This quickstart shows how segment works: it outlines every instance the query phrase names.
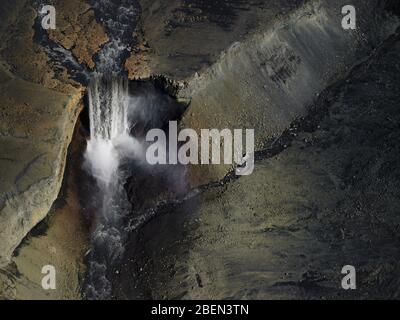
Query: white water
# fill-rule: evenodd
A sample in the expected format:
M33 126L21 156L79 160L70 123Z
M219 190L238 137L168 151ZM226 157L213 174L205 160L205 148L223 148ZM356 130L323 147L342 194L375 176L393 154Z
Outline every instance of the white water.
M135 154L135 139L129 136L128 113L129 101L128 84L127 79L120 77L106 77L96 76L92 80L88 89L89 105L89 113L91 134L85 155L85 168L95 179L99 191L95 198L98 203L94 206L96 210L94 217L95 230L92 235L92 250L89 258L88 283L86 289L86 294L89 299L108 299L111 294L111 284L108 279L111 269L116 261L122 256L125 236L124 227L124 220L129 212L129 202L123 185L126 178L120 168L121 162L127 153Z
M130 135L130 127L142 123L150 127L160 126L168 114L164 113L168 108L164 101L165 97L152 94L142 96L137 94L133 97L129 96L128 79L109 74L102 76L98 74L92 79L88 89L89 115L91 133L85 154L85 169L95 178L96 184L94 190L93 221L94 229L91 240L91 251L87 258L88 270L84 285L84 291L87 299L108 299L112 297L112 284L110 280L114 279L113 275L119 271L121 259L123 258L124 248L129 233L148 216L135 216L129 215L132 211L131 203L128 198L124 185L128 178L135 174L134 170L144 170L151 173L150 178L158 175L163 178L172 189L176 190L176 194L182 193L186 188L184 168L177 166L173 166L169 168L160 168L149 166L146 161L145 150L148 145L139 134L137 139Z
M95 228L92 234L92 247L88 259L88 269L84 287L85 296L89 299L110 299L112 292L112 287L110 279L124 251L124 243L126 236L125 227L126 219L131 209L124 186L127 177L125 171L120 169L122 162L128 158L133 160L141 149L140 144L129 133L128 114L129 102L128 81L125 77L116 76L121 74L124 57L128 54L128 50L139 15L140 7L135 0L90 0L97 15L101 17L110 40L97 55L96 71L91 77L91 81L88 89L90 126L91 134L85 154L85 168L95 179L97 185L95 203L91 205L95 210L93 223Z
M94 139L98 138L102 139L111 140L127 132L128 128L127 114L128 108L128 81L122 77L115 77L110 80L99 77L95 77L92 81L89 87L90 125L91 123L91 138Z
M97 180L101 188L105 191L110 188L113 181L117 179L118 168L120 159L117 151L115 147L118 141L121 137L129 135L128 130L128 84L126 79L122 78L118 78L106 79L102 77L95 77L92 81L88 89L89 105L89 114L91 135L87 148L86 157L91 173Z

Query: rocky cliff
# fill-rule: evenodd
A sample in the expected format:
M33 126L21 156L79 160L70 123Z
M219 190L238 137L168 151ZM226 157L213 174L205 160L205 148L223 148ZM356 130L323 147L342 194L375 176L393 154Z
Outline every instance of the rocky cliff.
M358 22L356 31L343 30L341 23L342 17L340 9L345 5L347 1L310 1L268 28L259 28L254 35L235 43L222 53L217 62L202 72L197 73L187 81L187 86L178 93L179 98L191 100L190 107L182 120L182 126L192 128L216 128L221 130L225 128L248 128L255 129L256 150L261 150L278 136L294 119L305 114L307 108L324 88L345 75L350 68L394 32L398 24L396 18L383 13L377 1L357 1L352 3L357 9ZM227 173L229 167L214 166L206 167L197 166L191 170L192 180L196 184L203 184L210 180L219 180ZM371 12L370 7L378 8Z
M0 56L1 63L0 72L0 180L0 264L3 265L10 261L11 254L28 232L47 215L60 190L64 172L67 151L79 113L82 107L81 100L84 90L80 84L70 79L66 69L52 61L43 48L35 40L34 22L38 14L39 6L32 1L3 1L0 26L0 37L1 41ZM95 20L93 12L85 1L55 1L60 29L50 34L51 39L67 48L80 48L73 51L79 61L91 67L93 63L91 57L106 39L105 34Z
M191 104L181 122L181 126L199 130L203 128L255 128L257 150L262 149L267 142L274 139L297 117L305 114L307 108L321 91L346 73L349 69L396 29L398 22L396 17L383 11L393 5L392 1L354 1L357 12L357 30L343 30L341 9L347 1L223 1L219 3L211 1L151 1L141 0L142 12L142 33L139 38L139 44L125 64L131 78L145 78L161 75L176 85L174 94L178 99ZM232 166L213 166L195 166L190 169L192 187L223 178Z
M306 116L295 121L271 145L257 154L255 170L251 176L225 180L218 184L210 184L196 196L179 204L160 209L159 215L133 236L125 266L118 281L117 296L136 295L140 298L167 299L400 299L399 282L400 277L398 229L400 221L398 195L400 191L399 135L399 105L400 35L398 30L344 77L319 94ZM355 266L357 273L357 290L343 290L341 269L346 265ZM132 279L124 275L136 270ZM136 280L135 289L128 282Z
M394 1L352 1L357 10L357 31L342 30L340 8L348 2L340 0L267 0L226 0L222 1L200 0L141 1L141 26L132 35L134 45L124 65L131 79L161 78L165 90L176 98L189 104L180 127L200 128L252 128L256 130L257 151L264 156L275 140L281 152L288 146L278 138L300 117L306 114L309 106L323 107L320 95L329 86L348 75L354 66L366 59L390 73L390 79L385 79L367 64L362 66L359 77L364 78L370 71L377 76L369 82L372 88L375 79L385 88L391 88L396 79L383 60L367 58L398 27L398 18L390 12L399 8ZM137 255L152 262L142 275L136 275L151 297L256 298L289 296L287 292L281 295L280 288L290 286L300 291L311 282L322 281L323 277L304 265L322 256L314 252L327 250L338 237L367 237L363 249L369 241L378 244L392 238L368 237L355 228L345 229L342 220L330 217L330 211L346 212L364 199L356 191L356 187L380 197L379 191L365 187L376 178L375 173L385 167L385 157L352 167L357 155L350 152L352 144L362 144L369 127L350 123L340 127L340 119L349 120L344 109L335 109L336 104L347 105L345 86L334 90L328 104L336 113L325 120L330 132L299 133L292 149L272 159L262 159L253 177L242 179L228 186L222 180L214 190L210 184L194 203L184 203L173 219L159 219L149 224L138 234ZM63 178L67 151L82 104L85 87L38 41L37 16L39 2L26 0L3 0L0 20L0 267L8 264L14 250L31 229L46 216L59 192ZM95 55L109 38L87 0L55 0L48 3L56 5L58 28L44 39L71 53L75 65L85 70L95 68ZM219 181L231 170L232 166L198 167L189 169L191 187ZM376 200L371 204L375 211L360 222L363 228L372 228L382 202ZM334 227L325 239L318 238L321 228L320 212ZM366 166L371 172L368 179L358 185L352 180ZM372 159L372 154L394 150L391 144L383 151L377 144L364 146ZM358 136L343 146L334 144L356 130ZM346 79L357 82L354 88L363 97L363 81L354 76ZM389 120L382 116L382 120L389 129L396 115L389 105ZM392 218L383 216L377 225L384 230ZM291 267L285 275L278 272L276 268L288 262ZM305 258L290 260L297 245ZM281 251L267 250L271 243L279 243ZM346 193L349 189L354 197L344 206ZM362 106L354 105L353 116L363 112ZM311 221L314 228L310 234L304 221ZM273 264L263 264L265 251ZM251 291L240 286L244 282L251 282ZM305 274L291 274L300 265ZM323 165L315 154L325 153ZM305 245L310 236L315 242L309 248ZM345 173L333 163L341 160ZM309 139L321 141L315 146L309 146ZM263 279L269 284L262 288L257 283ZM371 103L368 113L372 115L375 109ZM120 287L119 294L126 294L126 288ZM388 178L385 169L383 173L389 183L396 184ZM344 155L336 159L335 151ZM388 246L386 252L392 252L394 247ZM198 214L194 219L186 213ZM154 259L152 253L157 253L159 260ZM164 242L170 248L164 252ZM342 242L344 247L352 243Z

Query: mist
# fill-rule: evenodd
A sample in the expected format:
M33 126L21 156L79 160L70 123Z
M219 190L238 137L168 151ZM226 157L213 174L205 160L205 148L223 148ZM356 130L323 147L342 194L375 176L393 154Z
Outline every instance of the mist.
M131 229L127 227L135 219L141 219L143 204L159 200L159 195L167 193L172 197L181 195L187 190L186 171L182 165L164 165L152 166L146 162L146 151L149 144L145 139L147 131L154 128L164 128L170 119L175 119L180 116L184 109L169 96L161 92L152 84L137 84L130 87L128 80L122 77L111 77L97 76L92 79L88 91L90 130L90 136L84 156L84 168L95 181L96 203L89 204L92 208L92 248L88 257L89 270L86 282L86 296L90 299L104 299L111 295L112 287L109 279L124 252L124 244Z

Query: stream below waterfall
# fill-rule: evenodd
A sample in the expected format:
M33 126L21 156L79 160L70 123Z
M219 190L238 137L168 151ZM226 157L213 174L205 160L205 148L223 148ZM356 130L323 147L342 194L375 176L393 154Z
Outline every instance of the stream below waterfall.
M177 185L184 185L184 175L181 169L172 173L163 169L146 168L143 151L145 142L143 136L144 130L155 127L159 128L172 117L174 119L183 112L183 107L179 106L168 96L158 92L154 86L146 87L136 94L132 94L126 71L123 66L125 60L130 54L130 50L136 42L135 33L139 27L140 5L136 0L111 1L107 0L92 0L91 3L97 20L103 25L108 36L109 40L94 57L96 67L93 71L78 63L72 53L50 39L47 33L40 26L40 17L35 21L35 41L43 46L53 61L67 68L72 79L87 86L87 108L90 134L84 156L84 168L93 183L90 188L91 197L87 204L90 212L89 219L92 227L90 249L85 258L87 269L82 288L82 295L88 299L112 299L112 288L111 279L114 273L118 273L118 264L124 252L124 247L129 231L147 219L139 215L132 217L131 212L139 207L133 199L128 199L127 185L131 180L130 187L131 193L137 194L135 184L149 173L159 183L165 183L167 174L181 180ZM177 115L169 114L171 103L176 107ZM135 168L141 170L140 174L133 172ZM42 1L38 0L36 6L43 5ZM136 178L132 179L133 174Z
M3 26L0 74L3 98L1 132L3 193L1 207L2 241L0 277L0 299L176 300L395 299L400 297L396 279L400 279L398 230L400 223L398 195L400 191L400 115L399 111L400 53L399 6L392 0L357 1L357 30L342 30L339 1L260 1L226 0L216 3L210 0L158 1L130 0L102 0L52 1L57 11L57 31L47 31L40 25L45 13L33 14L48 2L44 0L21 1L5 0ZM184 164L179 156L200 155L208 148L240 155L239 148L227 148L225 130L255 130L254 171L250 176L237 176L234 163L218 167ZM219 141L202 139L191 151L177 131L195 131L191 140L197 140L201 128L216 128L222 132ZM357 290L343 290L343 266L353 266L357 274ZM43 266L54 268L54 277L43 274ZM47 290L43 284L45 277L57 287ZM9 260L11 251L23 239ZM169 161L150 161L158 157Z
M127 80L123 78L108 78L103 76L93 78L88 89L89 103L90 135L86 150L84 167L95 179L97 187L97 203L94 218L94 230L92 234L91 249L88 259L88 270L85 289L85 296L90 299L101 299L108 298L111 293L111 286L107 274L108 267L116 262L123 252L124 233L123 228L123 220L130 210L126 192L123 186L127 178L120 169L120 165L123 155L118 152L118 144L122 144L131 139L131 152L135 152L135 141L129 135L127 116L128 99Z
M87 259L88 268L83 290L84 295L89 299L107 299L111 297L112 289L109 279L112 266L117 262L123 251L123 243L125 239L124 220L131 209L124 186L127 178L120 167L123 156L121 149L135 153L135 140L129 136L128 119L128 81L122 66L124 60L129 54L129 47L134 40L132 34L137 25L139 14L139 5L134 1L102 1L91 1L97 17L101 17L103 24L110 39L96 56L96 71L91 75L88 91L90 130L90 137L85 155L85 168L95 179L97 187L97 201L93 224L93 230L91 238L91 249Z

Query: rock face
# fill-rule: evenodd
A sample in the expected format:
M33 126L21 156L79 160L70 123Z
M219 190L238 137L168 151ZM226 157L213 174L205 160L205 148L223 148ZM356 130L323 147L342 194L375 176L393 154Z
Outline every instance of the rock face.
M221 2L184 0L167 2L142 0L142 48L128 60L126 65L132 78L144 78L161 74L178 84L176 96L179 100L190 101L190 105L181 122L181 126L195 129L208 128L224 129L244 128L255 129L257 150L262 149L268 141L275 139L295 118L303 115L318 93L340 77L397 28L398 19L382 12L388 1L356 1L352 4L357 8L357 31L343 30L341 8L348 3L342 0L330 1L225 1ZM193 187L222 179L232 166L195 166L190 169L190 179Z
M59 65L55 65L46 54L43 48L34 41L34 22L39 8L32 7L30 1L7 1L2 2L0 29L0 37L1 41L0 58L0 171L0 265L4 265L10 261L11 254L28 232L45 217L59 192L63 178L67 149L72 137L73 130L82 105L83 87L70 79L66 69ZM93 62L91 58L105 40L105 34L93 19L93 15L85 1L74 1L67 6L64 1L54 3L65 5L57 7L57 13L60 18L60 32L55 32L50 37L65 46L79 46L74 52L80 60L91 66Z
M34 20L37 15L37 9L30 6L27 0L11 1L7 0L2 3L3 9L1 13L0 30L1 47L0 52L2 61L6 64L5 69L10 70L14 76L18 77L26 81L42 85L47 88L68 94L75 91L79 85L69 80L65 69L53 70L53 65L43 49L39 45L34 42Z
M183 0L163 1L139 0L142 10L141 18L142 22L143 39L142 43L147 46L146 55L147 64L151 75L163 75L174 80L182 80L193 77L194 73L208 67L218 60L220 53L236 42L246 39L251 34L265 29L273 24L279 17L300 6L304 1L300 0L273 0L263 1L225 0L216 2L211 0ZM140 73L136 74L134 70L129 70L132 77L141 77ZM135 59L136 52L131 59Z
M59 195L45 219L32 230L14 252L11 262L6 268L0 268L0 299L21 299L46 300L65 299L70 300L81 299L81 280L84 275L85 267L83 260L84 255L88 248L89 244L87 224L83 216L82 208L79 199L79 187L82 181L82 170L81 166L83 153L86 146L81 127L78 123L75 130L74 136L68 150L68 155L63 184ZM49 264L55 267L57 285L55 290L43 290L41 283L43 275L42 267Z
M46 89L42 86L24 81L2 71L2 77L0 99L1 103L0 114L2 121L0 127L0 173L1 180L0 189L0 250L1 254L0 259L2 264L7 262L13 251L27 233L40 221L44 218L58 194L63 177L67 148L71 139L74 126L80 110L79 105L81 96L78 90L72 95L67 95Z
M300 3L283 19L259 26L240 39L232 40L228 31L226 43L220 37L223 54L213 55L215 42L205 49L208 60L201 60L198 55L189 55L190 49L215 26L195 1L171 1L168 5L155 2L153 6L142 0L144 11L144 38L148 41L150 73L163 73L177 84L177 97L191 102L181 123L182 127L199 128L256 128L257 152L256 171L249 177L221 180L231 168L227 167L208 168L199 166L191 170L193 186L219 180L200 189L200 195L180 204L160 209L159 214L132 237L123 269L116 282L116 296L161 299L199 299L366 298L399 297L398 284L399 275L397 229L399 203L395 196L399 193L397 107L400 98L393 88L398 87L399 35L391 37L398 27L398 18L383 9L399 10L392 1L356 1L352 4L357 8L358 31L342 30L340 9L346 1L311 1ZM341 290L341 268L349 264L356 266L359 277L357 294ZM145 15L161 17L162 12L171 16L163 26L152 24ZM252 9L244 13L236 6L227 21L241 21ZM181 43L177 34L188 43L181 55L174 53L176 43ZM204 31L199 28L204 21L209 21ZM137 270L132 279L127 273Z
M294 123L274 145L281 145L278 153L271 148L260 154L253 175L230 181L221 186L208 188L201 195L172 208L149 223L138 234L131 249L135 262L128 265L130 271L135 270L145 297L159 299L398 299L400 275L398 229L400 221L398 195L400 191L399 105L400 95L396 89L400 83L400 35L398 31L373 53L371 57L350 72L348 76L321 93L307 117ZM357 290L345 290L341 289L342 269L346 264L355 266L357 273ZM121 297L132 292L129 286L121 284Z
M74 0L70 1L58 0L53 4L59 13L57 18L57 26L56 30L51 30L49 33L50 38L63 46L65 49L70 50L77 59L80 64L86 64L90 69L94 69L93 55L99 51L101 46L107 42L108 38L103 28L95 19L94 13L90 6L87 2L80 0Z
M377 2L356 1L352 4L357 8L358 20L357 31L343 30L341 23L342 16L339 9L345 5L346 1L310 1L271 28L258 33L243 41L236 43L222 54L219 60L208 69L189 80L187 86L178 93L178 97L191 100L190 107L182 122L182 127L194 128L198 130L202 128L216 128L221 130L225 128L247 128L255 130L256 150L264 148L266 144L276 138L296 118L305 114L306 109L321 91L344 74L368 52L369 52L397 28L397 19L388 17L379 10L370 10L371 7L378 6ZM220 166L201 167L196 165L191 172L193 184L203 184L213 180L219 180L225 176L229 168Z
M353 69L354 65L366 57L398 27L398 19L383 9L400 10L396 1L354 0L352 4L357 8L357 31L342 30L340 8L348 3L343 0L249 0L182 0L162 1L139 0L142 8L142 34L132 34L138 44L124 64L132 80L161 76L178 100L191 102L181 122L181 127L200 128L255 128L259 161L252 176L207 186L200 195L173 208L175 213L154 220L133 236L131 251L139 258L132 263L129 255L115 293L122 297L183 298L283 298L348 297L336 288L340 272L334 271L344 264L357 264L365 276L362 294L366 297L399 296L396 282L386 287L379 279L391 280L385 273L398 276L397 230L398 194L398 163L396 105L400 102L395 90L398 85L398 35L390 40L365 64ZM47 246L46 240L35 241L12 261L25 273L20 282L22 293L15 294L15 270L5 268L17 246L32 228L47 215L60 190L64 172L67 150L82 103L84 88L70 78L66 69L51 59L36 41L34 23L38 11L29 0L3 0L0 18L0 276L0 296L27 298L30 286L39 288L38 275L29 273L29 269L39 267L41 260L28 258L32 251ZM49 39L71 51L74 59L89 69L94 69L94 56L107 39L104 29L95 21L93 12L85 0L49 1L56 6L59 29L49 32ZM193 187L220 180L231 170L231 166L205 167L190 167L190 182ZM64 271L63 280L65 285L72 271L81 265L74 260L83 252L59 246L72 254L65 265L59 255L50 253ZM315 105L314 115L285 131L296 118L305 115L309 105ZM54 297L79 298L76 272L72 289ZM135 279L144 290L138 294L124 283L131 283L131 270L137 270ZM327 87L344 77L351 85L341 82L324 92ZM267 149L273 140L280 153ZM370 263L364 259L374 254L377 259ZM144 193L139 187L128 192ZM147 179L141 176L134 186ZM384 266L377 271L377 262Z

